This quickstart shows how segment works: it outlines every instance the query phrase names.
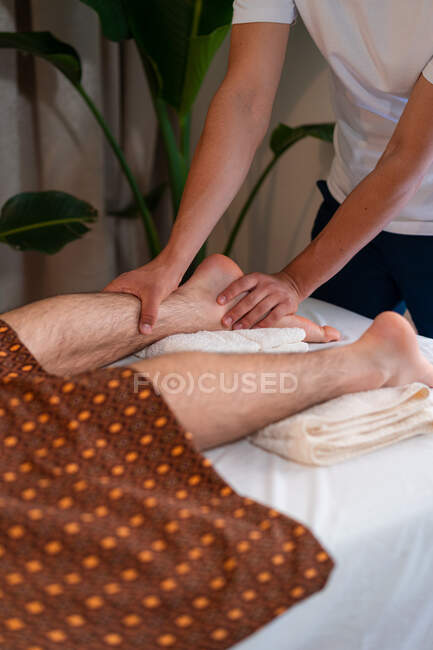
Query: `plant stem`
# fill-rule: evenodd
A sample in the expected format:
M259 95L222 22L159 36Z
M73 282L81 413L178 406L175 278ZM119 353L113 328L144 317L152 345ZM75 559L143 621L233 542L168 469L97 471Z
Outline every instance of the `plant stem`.
M256 196L267 177L272 170L279 158L279 156L274 156L261 175L248 198L242 209L230 234L224 253L226 256L230 255L237 236L245 218Z
M173 209L173 219L176 218L179 208L186 181L189 166L185 157L179 147L170 118L166 101L158 95L158 85L155 79L155 72L149 60L137 41L136 42L137 47L148 84L155 112L160 127L168 162L168 166L171 194ZM182 142L183 149L186 136L182 123L180 123Z
M248 212L256 196L267 177L281 156L299 141L310 136L326 141L331 141L329 137L325 137L321 132L324 127L328 128L334 125L324 124L318 124L316 125L307 125L293 129L292 136L283 147L274 152L274 156L263 172L253 189L242 209L230 234L224 253L226 255L230 255L237 236Z
M186 165L189 170L190 165L191 147L190 141L191 135L191 112L179 118L181 138L180 136L181 152Z
M144 225L147 233L148 241L152 258L156 257L161 252L161 247L152 216L147 206L142 193L139 188L130 168L127 163L123 152L110 130L102 115L80 83L74 85L88 106L100 126L120 164L134 196Z
M157 96L153 96L153 101L155 110L161 130L162 137L164 141L168 162L173 208L175 219L178 212L188 173L188 166L185 159L180 150L173 129L168 112L167 105L164 99Z
M202 0L196 0L195 5L194 14L192 24L191 33L190 37L194 37L197 36L198 31L201 17L203 9L203 5Z

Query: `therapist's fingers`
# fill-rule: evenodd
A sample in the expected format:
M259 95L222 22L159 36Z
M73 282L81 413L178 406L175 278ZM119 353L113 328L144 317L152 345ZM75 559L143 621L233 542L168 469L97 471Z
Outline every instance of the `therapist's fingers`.
M157 320L160 305L163 297L157 289L153 287L147 287L141 288L135 283L128 281L128 274L124 274L108 285L104 290L104 292L122 293L134 296L140 301L140 315L138 325L138 329L141 334L145 336L151 334L153 327Z
M266 295L264 291L255 290L249 293L224 315L222 319L222 324L226 327L230 327L235 324L253 309L264 297Z
M241 329L248 329L253 327L267 316L279 303L280 297L276 294L272 294L267 296L262 300L248 313L239 320L233 327L234 330Z
M143 295L139 295L141 302L141 309L139 323L139 331L144 335L149 335L152 331L152 329L157 320L161 300L158 294L144 293Z
M271 309L268 314L264 314L265 317L257 323L257 327L264 328L274 328L283 327L279 324L283 318L288 316L293 315L293 308L292 304L288 302L281 298Z
M251 290L257 286L260 274L252 273L244 276L233 282L222 292L217 296L217 302L221 305L227 304L237 297L242 293Z

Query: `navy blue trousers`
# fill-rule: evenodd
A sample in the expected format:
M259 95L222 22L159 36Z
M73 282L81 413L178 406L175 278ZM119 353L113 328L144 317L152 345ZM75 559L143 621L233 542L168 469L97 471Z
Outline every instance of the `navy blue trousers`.
M406 235L382 232L367 245L335 276L314 292L313 297L332 303L371 318L383 311L390 310L404 313L407 307L411 314L419 334L433 338L433 236ZM312 230L313 240L332 218L340 205L331 194L325 181L319 181L317 184L324 198Z

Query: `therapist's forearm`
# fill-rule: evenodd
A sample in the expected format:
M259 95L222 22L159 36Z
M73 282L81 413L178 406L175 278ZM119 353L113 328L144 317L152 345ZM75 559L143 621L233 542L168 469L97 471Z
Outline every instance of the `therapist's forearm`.
M347 198L327 225L303 252L294 259L284 270L295 284L302 300L335 275L392 220L400 213L414 195L422 182L425 173L416 160L397 152L383 158L372 173L363 180Z
M233 84L223 84L213 99L209 109L204 129L195 153L177 217L168 245L162 254L172 268L184 272L216 224L228 207L237 193L246 176L257 148L265 135L269 116L254 110L254 99L237 91Z

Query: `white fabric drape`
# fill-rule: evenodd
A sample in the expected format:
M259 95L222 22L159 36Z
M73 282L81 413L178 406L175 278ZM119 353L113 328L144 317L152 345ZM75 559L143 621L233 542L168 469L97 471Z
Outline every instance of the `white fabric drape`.
M118 273L144 263L149 257L141 222L114 218L104 215L128 204L131 199L129 189L91 114L68 81L46 62L18 55L13 51L0 49L0 204L17 192L45 189L64 190L90 202L99 210L100 219L89 234L53 256L15 252L5 245L0 245L0 311L5 310L32 300L59 293L99 290ZM50 30L59 38L75 46L83 60L83 84L106 117L120 141L144 191L148 191L164 178L164 158L149 95L138 58L131 42L118 46L102 39L96 14L77 0L0 0L0 30ZM234 256L245 270L272 271L282 267L308 240L311 223L320 200L314 181L326 173L332 151L329 145L308 141L301 144L283 159L257 199L235 247ZM332 112L327 98L325 65L301 25L297 25L291 38L286 65L272 120L272 128L280 121L291 124L332 119ZM230 228L259 174L270 157L267 136L257 155L248 178L232 205L212 236L210 252L222 251ZM210 100L225 72L229 44L228 39L217 56L206 79L193 112L192 145L197 144ZM168 235L170 221L170 201L167 195L158 209L158 227L163 239Z

